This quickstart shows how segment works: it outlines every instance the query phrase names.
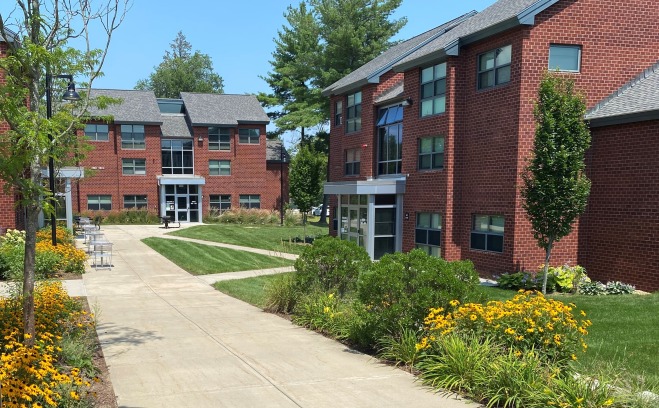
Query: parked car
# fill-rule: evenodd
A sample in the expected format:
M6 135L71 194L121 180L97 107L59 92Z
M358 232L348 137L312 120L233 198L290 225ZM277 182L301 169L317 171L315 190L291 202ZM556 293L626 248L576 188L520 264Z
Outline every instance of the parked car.
M315 207L314 207L311 212L313 216L320 216L322 212L322 205L319 206ZM329 216L329 206L326 210L326 215Z

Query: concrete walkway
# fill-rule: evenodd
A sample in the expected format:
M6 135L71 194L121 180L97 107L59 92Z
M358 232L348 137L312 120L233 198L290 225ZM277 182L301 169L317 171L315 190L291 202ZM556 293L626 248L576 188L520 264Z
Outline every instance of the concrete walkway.
M477 405L436 394L416 383L413 376L401 370L378 363L375 359L349 349L339 343L292 324L288 321L216 291L203 280L187 273L141 242L146 236L160 236L167 231L154 226L104 226L103 230L114 245L112 270L88 271L83 277L81 288L86 292L91 306L98 314L97 330L120 407L402 407L406 406L460 408ZM242 274L255 274L259 271L249 271Z

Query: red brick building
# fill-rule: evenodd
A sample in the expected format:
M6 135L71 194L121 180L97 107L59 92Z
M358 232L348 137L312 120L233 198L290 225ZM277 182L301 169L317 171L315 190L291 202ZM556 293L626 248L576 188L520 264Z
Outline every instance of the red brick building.
M543 73L551 68L575 80L590 109L659 60L659 8L649 0L610 0L605 7L597 0L501 0L479 13L472 12L397 45L324 90L331 99L330 178L324 191L331 195L332 213L336 221L330 233L358 242L376 259L385 253L420 248L449 260L471 259L484 275L522 270L536 270L543 261L543 252L534 240L520 195L521 175L531 151L534 135L533 105ZM658 208L652 176L655 150L639 143L636 148L643 151L645 160L635 160L629 175L648 179L643 183L628 183L624 212L603 214L618 197L626 180L619 174L610 174L611 166L626 160L622 157L609 161L633 133L658 136L652 122L593 128L593 143L587 160L594 187L587 212L575 225L573 233L559 242L552 253L552 264L579 263L596 279L615 279L633 283L644 289L659 290L659 271L650 238L629 241L629 234L645 235L658 229ZM643 247L620 246L612 252L612 234ZM632 205L636 197L644 197L645 207ZM615 231L611 218L626 227ZM626 148L629 156L636 154L631 148ZM642 217L646 223L635 229Z
M280 141L266 140L265 135L269 120L255 96L247 95L181 93L181 99L157 99L152 91L94 89L91 97L103 96L118 99L121 103L111 105L104 109L91 112L96 119L87 124L84 131L86 139L93 149L81 165L87 173L73 188L73 208L75 212L139 208L155 209L162 216L169 216L171 220L183 222L199 222L213 209L222 210L239 207L280 210L282 192L285 203L288 199L288 157Z

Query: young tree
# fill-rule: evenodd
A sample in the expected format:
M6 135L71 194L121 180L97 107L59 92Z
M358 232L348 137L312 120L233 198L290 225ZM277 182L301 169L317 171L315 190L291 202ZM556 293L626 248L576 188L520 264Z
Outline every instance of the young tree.
M34 345L35 324L33 291L35 283L35 250L38 216L42 210L53 211L53 206L41 197L53 199L53 192L44 187L42 172L51 156L60 164L78 156L82 148L74 132L82 125L80 119L92 101L85 97L75 107L58 102L66 83L57 80L47 81L47 76L55 79L62 74L85 77L87 91L82 95L89 95L92 83L99 75L113 33L122 22L129 5L127 0L108 0L98 6L87 0L58 2L34 0L16 0L16 7L9 15L0 15L0 38L7 46L7 55L0 59L0 76L4 75L4 81L0 81L0 121L8 124L9 130L0 134L0 177L4 182L5 194L15 193L19 198L18 205L25 215L26 233L23 290L23 311L25 344ZM92 49L90 32L97 22L104 33L104 49ZM48 119L45 96L48 82L53 84L52 94L56 103L56 112ZM76 38L85 48L80 50L68 47L67 42ZM101 106L109 101L97 101ZM94 40L100 39L96 32Z
M298 152L292 159L290 164L289 185L291 197L303 215L304 234L306 238L306 229L307 213L317 201L322 192L326 171L327 161L325 156L314 151L308 145L300 145Z
M162 61L148 79L139 80L134 89L141 90L153 90L157 97L164 98L178 98L181 92L223 93L223 80L220 75L214 72L212 61L209 55L196 51L192 52L192 46L180 30L170 45L171 51L166 51Z
M537 101L534 110L536 124L535 139L530 162L522 176L523 182L521 193L524 200L523 205L531 222L534 234L539 246L545 250L542 293L546 293L547 275L552 247L557 242L571 232L573 223L585 210L590 190L590 182L584 173L585 166L584 159L585 152L590 144L590 132L583 118L586 110L584 99L574 90L574 82L559 75L547 73L541 82Z

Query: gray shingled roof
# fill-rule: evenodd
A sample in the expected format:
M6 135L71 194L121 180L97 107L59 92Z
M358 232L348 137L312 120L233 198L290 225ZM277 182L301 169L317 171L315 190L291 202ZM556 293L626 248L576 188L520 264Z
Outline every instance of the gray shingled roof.
M379 80L379 75L389 70L391 66L432 39L437 37L476 14L476 12L472 11L446 23L394 46L390 48L375 58L355 70L323 90L323 95L340 94L369 82L373 82L377 83Z
M659 119L659 61L657 63L626 84L587 112L585 118L590 121L591 126L599 126L637 121Z
M385 91L374 99L374 104L381 104L385 102L391 101L401 97L404 91L404 81L401 80Z
M270 120L263 109L261 105L254 95L207 94L182 92L181 97L183 100L190 119L193 126L213 126L217 125L234 126L243 123L268 124Z
M162 122L161 114L159 110L154 91L124 90L92 89L90 95L91 99L102 95L122 100L120 104L113 104L104 109L90 108L89 112L92 117L112 115L115 123L122 124L155 124L160 125Z
M483 39L522 24L532 25L536 15L559 0L500 0L481 12L475 15L444 35L435 39L417 51L406 57L396 64L393 69L399 72L440 59L448 55L458 55L460 46Z
M290 157L288 153L283 145L282 141L278 140L266 140L266 161L281 162L281 156L283 153L284 162L290 162Z
M161 114L162 119L163 123L162 122L161 128L162 136L167 137L181 137L192 138L192 133L184 115L182 114Z
M4 31L5 33L10 42L12 42L16 41L18 35L11 30L6 27L5 26ZM4 33L0 32L0 41L5 42L7 42L7 40L3 34Z

